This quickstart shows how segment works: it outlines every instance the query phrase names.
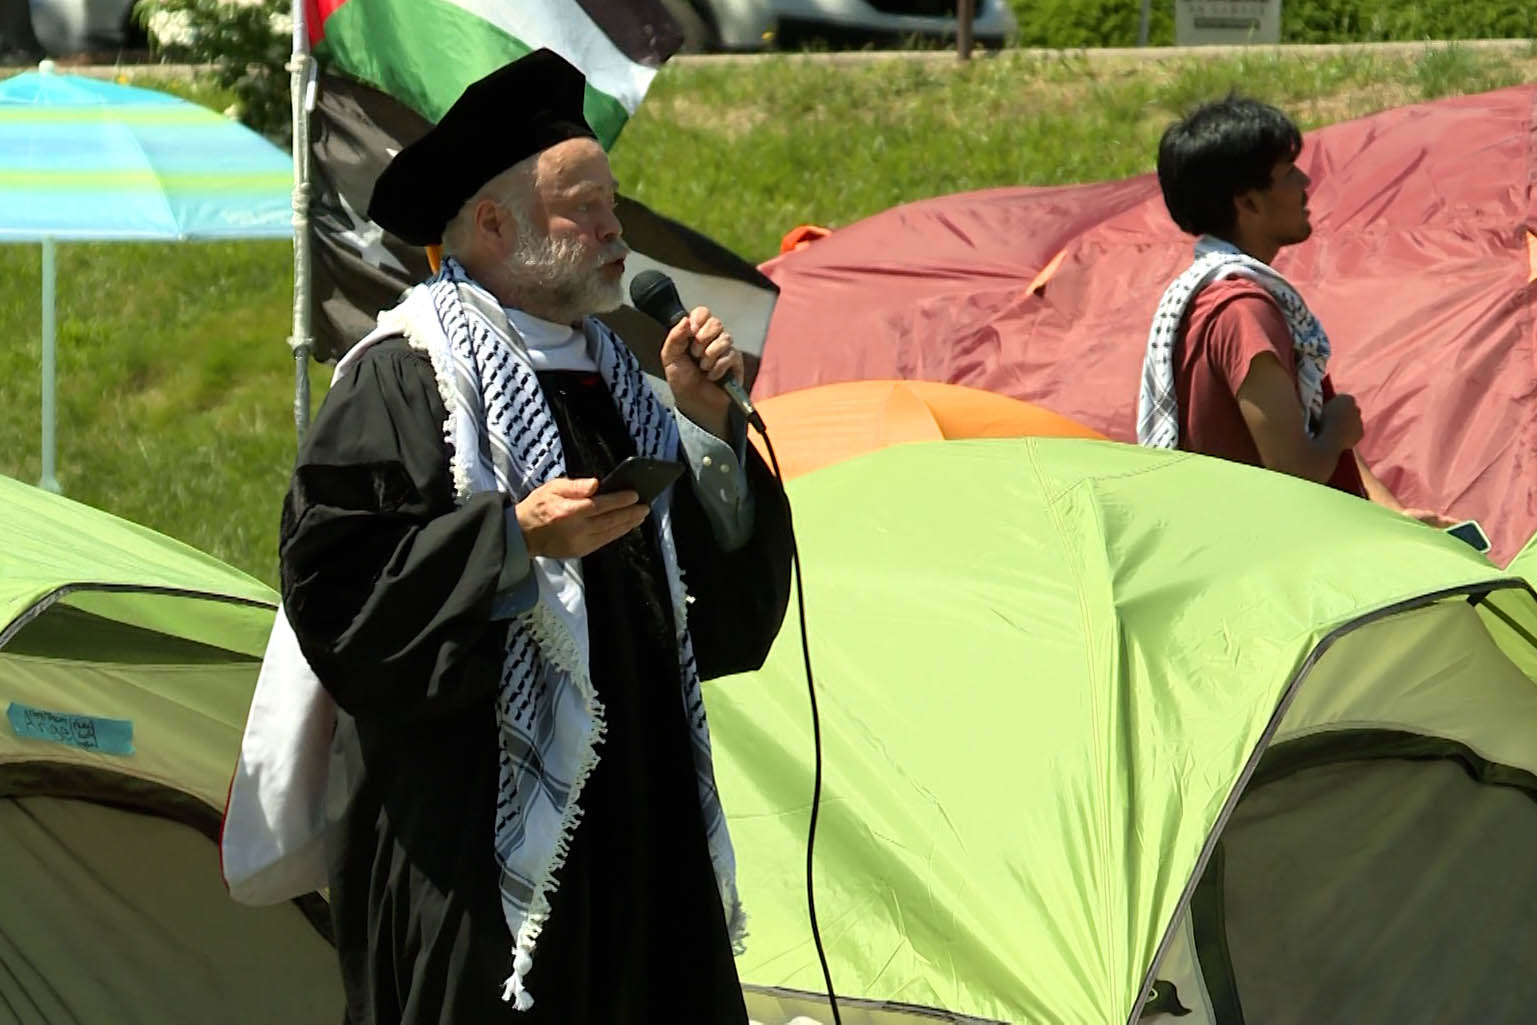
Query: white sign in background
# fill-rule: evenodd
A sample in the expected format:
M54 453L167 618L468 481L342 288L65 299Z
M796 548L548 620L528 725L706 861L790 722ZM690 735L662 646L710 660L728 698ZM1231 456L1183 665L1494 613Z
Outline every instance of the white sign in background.
M1182 46L1224 44L1277 44L1280 40L1281 0L1175 0L1175 43Z

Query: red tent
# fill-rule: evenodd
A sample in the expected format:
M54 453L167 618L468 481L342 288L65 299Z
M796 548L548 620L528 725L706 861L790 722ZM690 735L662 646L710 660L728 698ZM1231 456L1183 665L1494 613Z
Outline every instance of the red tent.
M1482 520L1502 565L1537 528L1537 370L1533 323L1537 273L1537 142L1533 136L1537 87L1525 86L1397 109L1310 133L1299 163L1311 177L1312 240L1282 252L1275 265L1295 283L1320 318L1335 345L1331 371L1339 388L1357 396L1367 421L1364 457L1404 501ZM759 398L819 384L869 378L923 379L987 389L1046 407L1120 440L1134 440L1135 405L1146 330L1163 287L1189 263L1191 242L1170 222L1153 176L1086 186L996 189L917 202L879 214L763 265L781 290L753 393Z

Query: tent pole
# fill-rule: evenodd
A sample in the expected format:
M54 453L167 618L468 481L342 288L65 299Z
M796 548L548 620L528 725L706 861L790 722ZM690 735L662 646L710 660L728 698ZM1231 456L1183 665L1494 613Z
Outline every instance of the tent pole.
M56 370L55 352L56 332L56 244L53 238L43 238L42 243L42 280L41 407L42 411L41 440L41 472L39 487L54 493L60 493L61 489L56 476L56 421L55 398Z
M310 178L309 113L313 109L316 65L308 52L305 0L294 0L292 11L294 30L292 56L288 66L291 73L292 149L294 165L293 211L294 281L292 333L288 340L294 360L294 413L297 441L302 444L309 425L310 395L308 371L313 342L310 308L310 294L312 258L309 232Z

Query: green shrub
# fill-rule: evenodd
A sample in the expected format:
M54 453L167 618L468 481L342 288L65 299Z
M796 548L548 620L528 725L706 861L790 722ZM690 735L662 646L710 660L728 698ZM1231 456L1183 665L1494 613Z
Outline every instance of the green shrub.
M1405 3L1400 0L1282 0L1282 37L1284 42L1311 43L1355 41L1407 41L1435 39L1529 38L1537 34L1537 8L1524 0L1437 0L1433 2Z
M291 134L290 80L285 69L292 47L291 0L138 0L134 11L143 24L157 53L170 60L213 64L213 83L234 95L236 103L226 112L282 145L288 145Z
M1019 25L1018 45L1033 47L1064 48L1127 47L1136 45L1141 11L1139 0L1012 0ZM1173 45L1173 4L1167 0L1154 0L1150 10L1149 45Z
M1525 0L1310 0L1282 0L1282 43L1324 43L1537 37L1537 5ZM1135 46L1140 12L1140 0L1011 0L1019 23L1020 45L1059 48ZM1153 0L1150 22L1150 45L1171 45L1174 41L1172 0Z

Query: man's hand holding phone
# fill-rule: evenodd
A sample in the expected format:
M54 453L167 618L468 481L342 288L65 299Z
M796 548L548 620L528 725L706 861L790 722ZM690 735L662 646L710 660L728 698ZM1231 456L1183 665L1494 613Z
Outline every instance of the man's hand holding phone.
M632 456L622 461L602 479L596 492L600 495L621 491L635 491L641 503L649 506L684 472L684 465L680 462Z
M646 520L652 502L684 472L683 463L632 456L624 460L601 480L557 478L538 487L516 506L516 514L529 557L580 558L623 536Z
M599 481L594 478L575 479L555 478L538 487L515 506L515 513L529 557L581 558L622 536L641 524L649 514L650 508L634 490L618 490L599 495Z

